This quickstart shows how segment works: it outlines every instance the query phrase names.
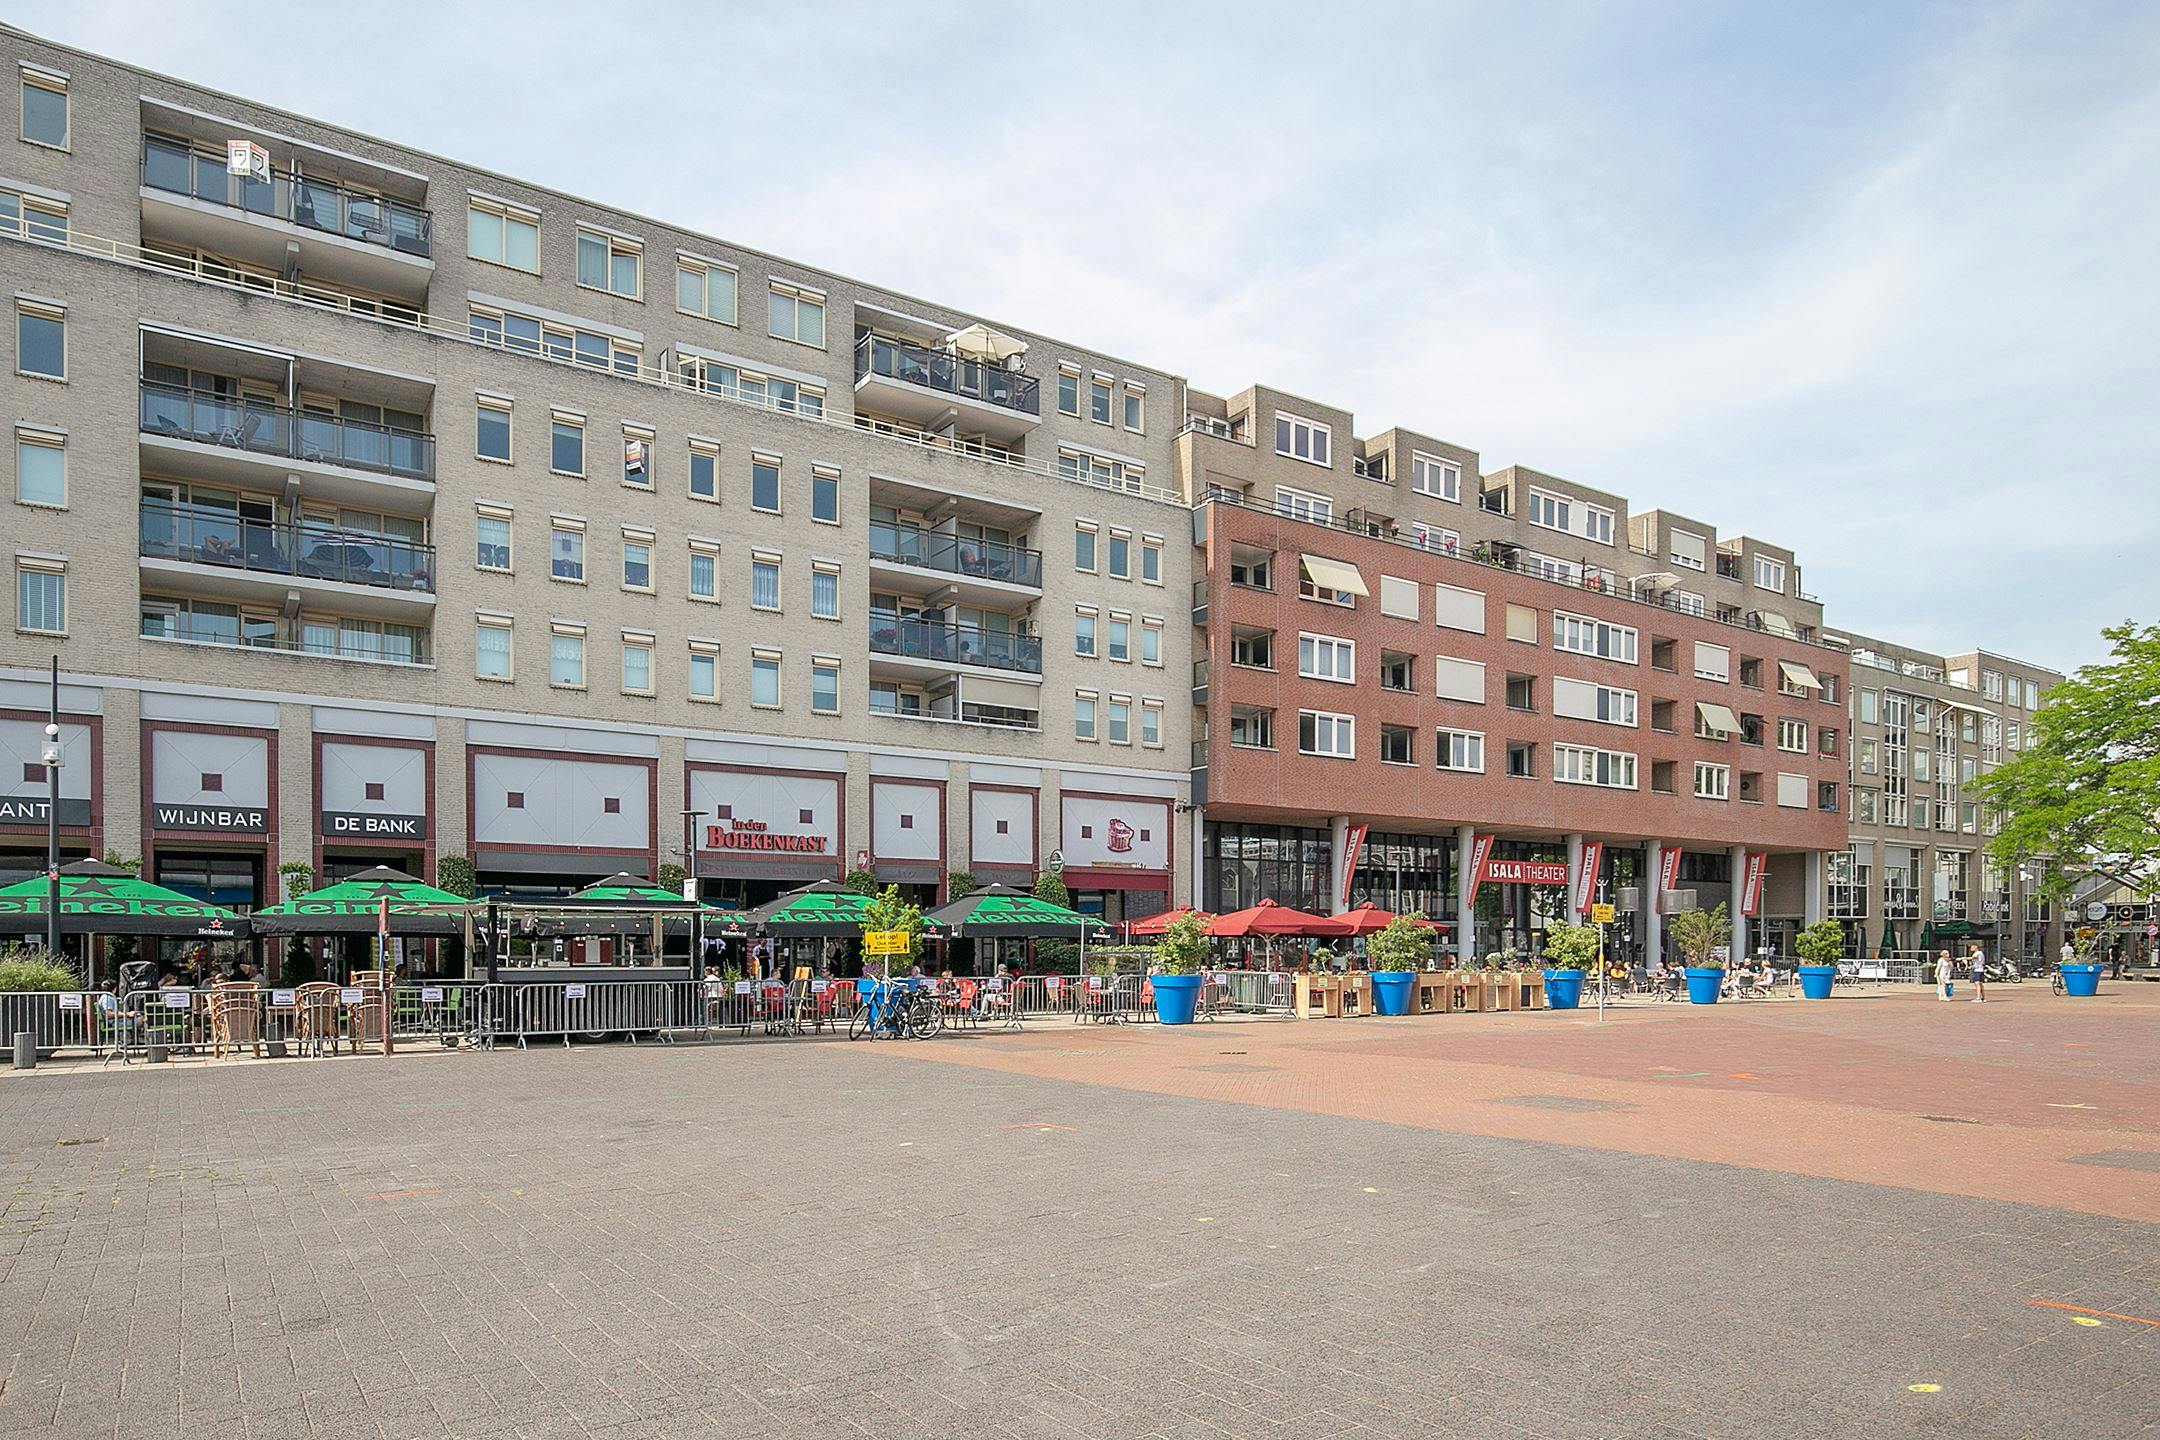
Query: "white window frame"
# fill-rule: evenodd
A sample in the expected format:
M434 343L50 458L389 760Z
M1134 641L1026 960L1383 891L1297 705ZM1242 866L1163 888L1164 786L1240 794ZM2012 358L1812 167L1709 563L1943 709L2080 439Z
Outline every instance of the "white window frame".
M559 621L551 623L549 646L550 654L548 674L550 688L572 690L584 690L588 688L589 666L589 654L587 644L587 631L585 625ZM555 642L561 639L574 639L577 643L577 678L573 681L557 680L555 674Z
M750 653L749 705L754 710L779 710L784 708L784 662L782 652L771 647L755 647ZM769 669L772 679L773 699L762 702L756 698L759 675Z
M1413 450L1411 458L1411 488L1416 493L1459 505L1461 468L1457 461L1429 453Z
M577 244L575 282L577 287L639 302L643 301L644 249L642 241L588 224L579 224L576 228ZM605 250L606 283L594 286L583 278L583 257L588 241ZM634 263L635 284L632 290L626 291L615 288L615 261L621 257L630 257Z
M1332 468L1332 426L1326 423L1314 421L1279 409L1275 413L1277 454L1326 469ZM1302 435L1306 452L1300 455L1296 449Z
M1525 507L1525 517L1531 525L1567 534L1570 530L1570 497L1531 487Z
M474 676L476 680L491 683L514 683L515 674L514 620L508 616L484 613L476 615L475 626ZM481 630L500 631L503 638L503 656L504 672L499 675L484 674L480 669L482 650L477 636Z
M819 350L825 349L828 324L827 297L824 291L772 278L769 282L768 315L768 334L773 338ZM794 322L792 326L793 333L783 334L774 326L772 299L787 299ZM817 339L813 341L800 338L803 330L802 317L806 308L815 310L819 319Z
M840 621L840 589L842 566L840 562L828 560L813 560L811 567L812 581L810 614L812 618L830 621ZM820 577L829 577L833 603L829 612L819 608L817 600Z
M1804 720L1788 717L1781 717L1778 721L1778 734L1777 747L1781 752L1801 754L1807 753L1808 727Z
M1634 753L1556 742L1552 746L1555 783L1596 786L1600 788L1637 789L1638 759Z
M647 697L655 695L657 682L656 647L656 636L650 631L623 630L621 634L622 663L621 668L621 691L626 694ZM642 650L645 656L646 684L642 687L631 685L629 675L629 656L633 650Z
M1349 685L1356 682L1356 642L1351 639L1301 631L1299 635L1299 677Z
M1356 755L1356 716L1348 714L1300 708L1299 714L1299 753L1320 758L1334 758L1354 760ZM1304 740L1305 722L1309 717L1314 721L1314 748L1306 748ZM1336 743L1336 748L1319 749L1323 727L1329 740Z
M1571 612L1555 610L1553 614L1553 649L1631 665L1638 664L1639 634L1635 628Z
M540 211L503 201L474 195L468 195L468 229L466 258L527 274L541 274ZM470 215L475 213L486 214L496 221L502 243L500 253L493 256L474 253ZM514 224L532 230L533 264L529 267L510 260L510 228Z
M1754 581L1756 588L1780 594L1786 594L1786 567L1785 562L1768 557L1757 555L1754 564Z
M1730 789L1730 766L1696 760L1694 764L1694 793L1697 798L1723 801L1729 799Z
M61 557L33 556L17 553L16 560L15 628L18 633L36 635L63 636L68 635L70 602L66 559ZM23 608L25 586L32 576L55 583L58 594L59 622L57 627L32 626L27 624Z
M1484 733L1439 726L1435 733L1435 768L1466 773L1484 773ZM1457 755L1461 755L1461 762L1457 763Z
M66 432L20 423L16 428L16 503L33 508L51 510L66 510L69 506L70 480ZM26 451L57 455L59 468L59 494L57 499L36 498L25 495L23 488L24 471L22 461Z
M676 295L676 312L701 318L734 328L739 326L739 269L732 264L691 255L678 251L676 256L678 276ZM712 313L712 277L716 273L728 276L729 305L725 317ZM682 278L686 273L699 276L699 290L704 303L702 308L693 310L682 305Z
M515 550L514 512L511 507L487 502L475 502L475 538L473 556L474 568L485 573L514 574ZM500 566L485 564L480 559L480 525L482 521L502 524L504 528L503 549L505 562Z
M1608 546L1613 546L1617 514L1612 508L1585 502L1582 507L1584 516L1582 535L1591 541Z
M1333 501L1331 496L1278 484L1275 489L1274 506L1275 513L1295 519L1320 524L1331 524L1333 516Z

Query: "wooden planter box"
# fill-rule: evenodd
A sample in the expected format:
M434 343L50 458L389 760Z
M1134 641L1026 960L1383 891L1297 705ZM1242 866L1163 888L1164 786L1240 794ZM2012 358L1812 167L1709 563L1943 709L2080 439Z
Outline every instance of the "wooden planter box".
M1484 972L1472 970L1457 970L1449 973L1453 998L1453 1009L1460 1012L1477 1013L1487 1009L1487 990L1482 978Z
M1340 1013L1345 1016L1365 1016L1373 1013L1373 998L1370 974L1362 972L1352 972L1341 977L1342 1000Z
M1454 976L1450 971L1419 972L1415 981L1413 1013L1425 1014L1438 1013L1451 1013L1454 1007Z
M1339 1018L1343 1013L1343 977L1324 973L1298 973L1294 982L1294 1012L1297 1018Z
M1545 978L1540 970L1518 971L1519 1009L1542 1009L1547 1007Z

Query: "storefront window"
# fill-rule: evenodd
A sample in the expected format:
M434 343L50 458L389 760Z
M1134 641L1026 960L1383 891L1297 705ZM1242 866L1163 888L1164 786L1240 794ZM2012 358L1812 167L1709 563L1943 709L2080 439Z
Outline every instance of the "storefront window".
M1322 829L1218 821L1205 827L1204 908L1216 914L1247 908L1266 898L1294 908L1323 913L1334 911L1327 893L1331 860L1330 835Z
M1437 920L1452 921L1455 917L1457 885L1454 837L1432 836L1373 832L1367 838L1352 878L1350 904L1368 903L1396 913L1421 914Z

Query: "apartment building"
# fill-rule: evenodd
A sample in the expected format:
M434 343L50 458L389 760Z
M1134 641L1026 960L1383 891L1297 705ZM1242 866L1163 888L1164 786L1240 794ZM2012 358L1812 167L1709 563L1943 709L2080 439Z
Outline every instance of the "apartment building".
M556 894L610 872L686 863L713 899L744 904L864 865L932 900L954 871L1025 884L1056 860L1086 909L1140 916L1189 897L1190 517L1171 473L1185 386L1177 375L3 29L15 74L0 180L0 254L8 271L14 464L6 515L14 610L0 647L0 870L20 875L43 859L42 669L56 651L64 672L63 851L136 855L159 881L241 905L272 899L282 866L304 862L326 878L382 862L429 874L444 855L469 855L487 888ZM1090 620L1089 646L1059 645L1075 616Z
M1662 916L1679 907L1730 902L1738 952L1781 946L1797 926L1821 918L1825 859L1845 845L1845 653L1820 642L1821 605L1801 592L1791 551L1655 511L1631 516L1625 498L1518 466L1481 476L1476 451L1399 429L1359 441L1350 412L1257 385L1231 398L1193 392L1177 455L1182 486L1196 507L1194 794L1205 814L1196 866L1203 905L1230 909L1265 896L1320 909L1362 901L1446 917L1451 945L1527 948L1545 925L1602 898L1622 911L1621 953L1662 952Z
M2060 673L1984 651L1941 656L1846 632L1839 637L1851 652L1851 813L1848 851L1830 857L1828 910L1845 928L1856 953L1928 950L1979 943L1989 952L2040 960L2054 955L2062 940L2062 918L2043 894L2035 869L2008 871L1989 860L1984 847L2000 827L1999 817L1969 793L1973 780L2037 742L2033 719Z

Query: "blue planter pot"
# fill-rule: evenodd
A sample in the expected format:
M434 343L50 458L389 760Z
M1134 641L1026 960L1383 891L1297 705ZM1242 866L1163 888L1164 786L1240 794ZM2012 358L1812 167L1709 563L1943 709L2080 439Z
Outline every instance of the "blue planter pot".
M1373 987L1375 1013L1385 1016L1401 1016L1409 1013L1416 973L1408 971L1373 971L1370 976Z
M2102 967L2099 963L2085 964L2064 964L2059 967L2064 977L2066 993L2072 997L2090 997L2096 995Z
M1545 991L1548 1007L1552 1009L1572 1010L1578 1008L1586 973L1582 968L1544 969Z
M1798 969L1804 998L1813 999L1827 999L1831 997L1833 984L1837 971L1836 965L1800 965Z
M1203 977L1197 974L1169 975L1156 974L1151 977L1153 1001L1159 1022L1169 1026L1193 1023Z
M1706 968L1686 967L1685 974L1690 1002L1696 1004L1712 1004L1717 1003L1725 973L1722 968Z

